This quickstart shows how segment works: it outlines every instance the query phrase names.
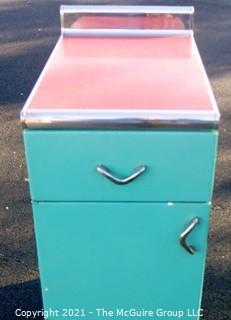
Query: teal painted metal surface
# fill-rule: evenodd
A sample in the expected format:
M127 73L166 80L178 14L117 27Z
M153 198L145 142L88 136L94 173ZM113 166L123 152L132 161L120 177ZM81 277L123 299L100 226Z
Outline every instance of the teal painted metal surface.
M181 201L202 202L211 200L214 175L214 169L217 141L217 131L209 131L194 132L186 131L111 131L43 130L24 130L24 138L32 199L38 201L166 201ZM127 176L139 165L144 164L148 165L148 170L133 182L124 186L114 184L96 171L96 166L102 164L113 170L117 176Z
M184 311L180 319L190 319L187 312L197 312L200 305L208 227L209 205L205 204L188 204L116 203L34 203L33 207L42 289L45 309L59 310L59 316L55 319L62 319L63 309L84 309L85 319L103 319L102 315L97 317L96 308L103 308L114 311L113 319L121 317L115 317L117 308L127 310L133 309L142 310L151 310L155 313L160 309L177 312ZM196 253L192 256L179 245L179 236L194 216L199 217L199 224L188 237L188 242L196 248ZM146 319L149 317L136 317L128 316L127 319ZM155 315L152 319L162 318ZM173 316L167 319L177 318Z

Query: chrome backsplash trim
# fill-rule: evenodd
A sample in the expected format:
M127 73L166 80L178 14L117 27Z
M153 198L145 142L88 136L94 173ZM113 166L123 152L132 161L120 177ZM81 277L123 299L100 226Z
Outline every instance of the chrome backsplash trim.
M76 37L74 36L81 37L109 37L107 36L114 37L156 37L183 36L192 37L193 35L193 31L191 30L179 30L171 29L167 30L155 29L156 30L148 29L144 30L138 29L140 30L128 29L62 29L62 35L65 37Z
M193 6L159 6L151 5L147 6L143 5L136 6L132 5L62 5L60 8L61 34L64 36L75 36L79 37L98 36L107 37L105 36L126 37L132 37L167 36L193 36L193 16L195 11ZM149 14L178 15L188 15L190 18L190 28L185 30L186 29L173 29L169 28L163 29L131 29L127 28L115 29L96 29L88 28L90 29L74 28L66 28L64 20L64 15L75 14L117 14L126 15Z

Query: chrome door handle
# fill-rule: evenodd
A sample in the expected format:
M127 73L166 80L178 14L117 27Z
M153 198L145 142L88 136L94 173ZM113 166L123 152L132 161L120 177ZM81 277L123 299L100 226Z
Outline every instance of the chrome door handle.
M194 217L190 222L188 227L184 230L180 236L179 241L182 247L189 253L193 255L196 251L194 247L188 244L187 241L186 242L188 236L196 226L199 222L199 218L198 217Z
M108 168L103 165L100 165L96 167L97 172L104 176L113 182L121 185L127 184L135 179L139 176L146 171L147 167L146 165L142 165L138 166L130 176L124 178L120 178L116 177L113 175L112 174Z

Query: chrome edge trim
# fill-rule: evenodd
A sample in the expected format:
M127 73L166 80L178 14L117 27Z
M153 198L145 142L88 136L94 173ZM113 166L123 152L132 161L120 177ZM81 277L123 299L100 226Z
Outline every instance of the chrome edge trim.
M191 30L168 29L142 29L144 30L138 29L103 29L74 29L68 28L70 29L63 29L62 27L62 35L68 37L76 36L81 37L95 37L99 36L104 37L111 36L118 37L122 36L127 37L147 37L156 36L154 37L163 36L193 36L193 31Z
M162 112L148 111L116 111L106 112L101 110L75 111L73 110L68 112L66 111L36 110L33 111L29 110L21 111L21 122L24 128L42 128L46 129L53 128L60 128L99 129L126 129L165 128L187 128L191 129L195 128L208 129L217 129L219 122L219 115L215 112L192 112L184 113L169 111Z
M140 13L149 14L147 13L166 14L184 14L193 15L195 10L193 6L169 6L141 5L60 5L60 14L69 13L125 13L123 14L130 13L138 14Z
M213 110L218 118L219 120L220 118L220 114L215 97L209 80L207 73L203 64L202 59L199 52L194 36L192 39L193 45L194 45L197 57L199 66L202 74L202 76L204 80L208 93L212 106Z
M58 49L63 38L62 35L58 38L58 40L54 48L47 61L38 78L36 82L25 103L21 112L21 114L26 114L26 111L29 107L32 100L38 88L41 83L44 76L48 70L49 67Z

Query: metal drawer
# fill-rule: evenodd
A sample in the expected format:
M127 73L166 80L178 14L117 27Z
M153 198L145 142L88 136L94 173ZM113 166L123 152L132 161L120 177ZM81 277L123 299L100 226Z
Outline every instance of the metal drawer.
M39 201L126 201L132 202L153 201L164 202L179 201L202 202L210 200L213 186L215 158L217 142L217 131L125 131L43 130L33 130L25 129L24 136L32 200ZM97 170L97 166L104 166L115 177L123 180L133 174L135 168L145 164L146 170L129 182L124 184L118 184L109 179Z

